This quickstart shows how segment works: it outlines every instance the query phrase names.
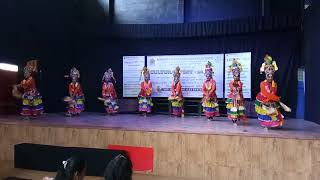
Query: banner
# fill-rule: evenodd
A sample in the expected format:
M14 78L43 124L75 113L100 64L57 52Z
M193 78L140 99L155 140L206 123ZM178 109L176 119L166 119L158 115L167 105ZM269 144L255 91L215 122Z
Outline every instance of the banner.
M143 56L123 56L123 97L137 97L139 93L140 89L140 77L141 73L140 73L145 64L145 57Z
M213 66L214 73L213 77L217 84L217 91L216 91L218 98L223 98L223 54L200 54L198 55L173 55L151 56L147 56L147 65L150 70L150 76L153 86L153 97L169 97L171 94L171 87L173 79L173 72L178 65L182 73L180 79L181 79L183 95L185 97L191 97L198 98L202 97L202 86L206 78L204 72L205 66L209 60Z
M241 63L243 71L241 73L240 77L241 81L243 84L243 92L244 98L251 98L251 52L243 52L241 53L233 53L225 54L225 95L223 95L227 98L230 92L229 84L230 82L233 78L232 72L229 73L229 65L233 64L232 63L232 61L235 57L237 59L239 63Z

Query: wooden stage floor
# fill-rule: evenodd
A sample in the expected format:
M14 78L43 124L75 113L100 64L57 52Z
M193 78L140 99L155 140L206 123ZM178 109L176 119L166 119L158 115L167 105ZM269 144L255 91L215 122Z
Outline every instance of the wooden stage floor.
M29 143L76 147L87 147L104 149L109 145L119 145L145 147L152 147L154 152L153 172L147 172L148 175L161 177L202 179L227 180L319 180L320 174L320 125L299 119L286 119L282 129L271 129L267 131L260 127L257 119L249 119L248 124L234 127L230 121L223 117L219 117L214 121L207 121L205 117L189 116L182 118L175 118L165 115L152 115L145 117L135 114L120 114L112 116L106 116L101 113L84 113L79 116L70 118L65 116L61 114L47 114L37 119L24 120L19 116L0 116L0 161L13 161L14 157L13 149L15 144L24 143Z
M102 113L83 113L79 116L71 117L66 117L62 114L47 114L35 119L25 120L20 116L9 115L9 116L0 115L0 124L49 127L87 128L98 129L111 129L131 131L158 132L185 133L197 134L234 135L239 136L266 137L284 138L305 139L320 139L320 126L318 124L300 119L286 119L283 127L279 129L272 129L266 130L260 126L257 119L249 119L247 124L241 123L237 126L233 126L231 121L224 117L219 117L213 121L207 121L205 117L193 116L187 116L183 118L177 118L166 115L151 115L144 117L138 114L119 114L111 116L108 116Z

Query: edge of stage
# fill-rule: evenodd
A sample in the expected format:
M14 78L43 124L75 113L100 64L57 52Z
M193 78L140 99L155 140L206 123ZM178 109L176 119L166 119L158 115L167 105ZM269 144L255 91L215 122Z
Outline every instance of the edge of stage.
M144 173L160 176L197 179L244 179L248 180L267 179L280 180L284 179L297 180L307 179L316 180L320 175L320 125L307 121L295 119L286 119L283 129L271 130L267 131L260 127L257 119L250 119L247 125L241 124L235 128L231 122L224 117L220 117L213 121L207 121L205 117L193 116L187 116L183 118L176 118L165 115L151 115L146 118L137 114L119 114L112 116L106 116L102 113L83 113L79 116L66 118L62 112L57 114L47 114L37 119L25 120L20 116L0 116L0 160L14 160L14 144L29 143L73 147L84 147L104 149L109 145L118 145L142 147L149 147L153 149L153 171Z
M72 117L67 117L60 113L45 114L35 119L27 120L20 116L14 115L0 115L0 124L5 125L30 126L51 127L98 129L111 129L129 131L157 132L176 133L219 135L244 136L259 137L264 137L283 138L309 140L320 139L320 125L300 119L285 119L284 127L280 128L270 129L266 130L259 125L259 121L256 119L248 119L247 123L240 122L238 126L233 126L232 122L225 117L218 117L213 121L207 121L206 117L194 116L187 116L182 118L165 115L151 114L146 117L142 116L139 114L118 114L109 116L104 113L95 113L85 112L80 115Z

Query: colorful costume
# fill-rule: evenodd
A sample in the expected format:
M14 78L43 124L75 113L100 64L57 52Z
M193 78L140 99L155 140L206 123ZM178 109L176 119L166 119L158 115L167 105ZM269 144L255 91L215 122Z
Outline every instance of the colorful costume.
M43 109L42 98L39 92L36 87L36 83L32 75L37 72L37 61L35 60L31 60L33 61L28 61L26 66L24 69L24 74L25 78L21 83L19 86L23 88L22 103L22 108L21 115L26 116L35 116L39 115L43 113Z
M70 73L69 77L70 77L72 81L69 85L69 97L66 97L65 100L68 104L67 108L67 112L66 114L67 116L78 115L83 111L84 111L84 102L85 100L83 92L81 88L81 86L78 80L80 78L80 74L78 70L77 69L73 67L70 71Z
M212 67L211 62L208 62L205 69L206 80L203 84L202 89L203 96L202 101L203 110L205 115L208 119L212 119L214 117L219 115L219 109L217 101L216 88L216 83L213 79L212 77L213 71Z
M151 112L151 108L153 105L151 96L152 92L152 84L150 78L149 70L148 70L145 66L141 72L144 77L144 81L140 83L140 92L138 96L139 102L139 112L149 113Z
M176 69L173 74L174 79L172 83L171 90L171 96L168 98L171 103L172 110L172 114L176 116L184 116L183 104L183 100L182 89L180 78L180 68L178 67L176 67Z
M259 120L260 120L260 125L264 127L280 127L283 125L284 119L283 121L284 116L281 114L280 109L280 98L277 94L277 84L273 79L274 72L278 70L278 68L275 61L273 61L271 56L267 55L266 55L264 59L265 61L262 65L260 69L260 73L265 72L266 78L266 80L265 80L260 83L260 91L256 97L255 105L255 109Z
M117 95L113 84L112 79L115 81L111 67L110 69L109 67L108 71L105 72L103 77L102 80L103 83L102 88L102 98L98 98L103 101L104 101L105 109L108 114L110 114L117 113L119 108L116 101L117 99Z
M242 90L242 83L240 79L240 73L242 70L242 66L235 58L232 63L229 67L229 72L233 72L233 77L234 79L230 81L229 85L230 89L230 95L229 93L228 98L226 101L227 107L228 119L232 120L234 124L235 123L240 120L246 120L245 111L245 107L243 95Z

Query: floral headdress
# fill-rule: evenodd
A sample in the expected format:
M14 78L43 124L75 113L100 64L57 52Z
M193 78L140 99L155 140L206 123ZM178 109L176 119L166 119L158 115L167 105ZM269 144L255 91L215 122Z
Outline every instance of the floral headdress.
M263 62L260 68L260 74L262 74L268 66L273 66L275 72L276 71L278 70L278 67L275 60L273 60L271 56L267 54L266 54L264 58L264 64Z
M214 72L213 71L212 64L209 60L208 62L205 66L205 72L206 76L208 73L211 77L212 75Z
M116 83L116 79L114 77L113 72L111 68L110 68L106 71L105 72L103 76L102 81L106 81L111 80L111 77Z
M141 76L144 76L145 78L146 75L150 75L149 69L148 69L145 65L141 71L140 78L141 80Z
M177 66L173 73L173 77L180 77L181 73L180 70L180 68L181 67Z

